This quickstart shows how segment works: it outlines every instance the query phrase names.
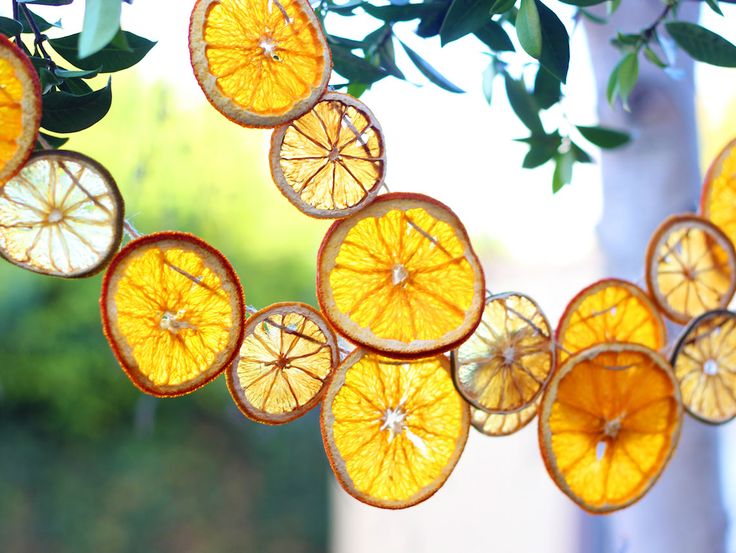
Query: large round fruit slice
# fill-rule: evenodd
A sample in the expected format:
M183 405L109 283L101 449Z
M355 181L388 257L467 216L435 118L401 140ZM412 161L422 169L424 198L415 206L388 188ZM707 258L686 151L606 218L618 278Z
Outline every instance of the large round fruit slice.
M19 174L0 189L0 256L23 268L43 274L71 278L90 276L104 268L120 246L123 230L124 205L115 181L106 169L92 159L78 153L58 151L45 151L34 154Z
M218 376L233 360L243 339L245 309L243 293L238 277L224 256L200 239L181 232L163 232L144 236L128 243L113 260L105 275L100 302L104 331L119 362L131 381L141 390L154 396L175 396L191 392Z
M710 166L705 179L701 196L700 208L702 216L709 220L721 229L729 237L732 242L736 244L736 140L732 140L723 150Z
M683 333L673 353L672 364L679 383L684 405L688 412L702 421L713 424L720 424L732 420L736 415L736 313L722 310L708 312L693 320Z
M348 216L371 202L378 193L385 176L385 160L384 141L381 128L371 111L362 103L349 95L334 92L325 94L312 110L297 120L276 129L273 134L270 156L271 171L275 182L284 196L305 214L318 218L338 218Z
M231 395L241 411L250 419L267 424L280 424L289 422L303 415L315 406L322 397L326 382L339 362L337 340L333 332L318 312L306 304L296 303L282 303L273 305L252 315L245 325L244 339L238 356L227 372L227 382Z
M463 450L469 430L469 408L454 388L446 358L442 356L404 362L383 358L359 349L347 357L333 375L324 399L321 415L323 442L332 468L339 482L348 493L363 502L378 507L395 509L409 507L427 499L441 487L451 473Z
M27 56L4 36L0 35L0 187L17 173L33 150L38 135L42 112L40 84L36 72Z
M668 218L654 234L648 246L645 265L647 284L655 302L666 316L681 324L685 324L692 318L710 310L727 307L736 290L736 255L733 244L719 228L703 218L693 215L679 215Z
M352 341L374 351L394 357L415 358L446 351L462 343L477 327L483 312L485 293L483 272L462 223L450 209L430 197L417 194L392 193L378 197L373 203L350 217L336 222L327 232L319 251L317 283L318 298L324 315L339 332Z
M542 396L540 395L536 400L518 411L508 414L489 413L477 408L471 407L471 423L474 428L483 434L492 437L501 437L510 435L515 433L526 427L534 418L537 415Z
M636 343L657 351L661 350L666 344L667 338L666 327L658 310L645 291L629 281L609 278L597 282L585 288L570 301L558 324L556 335L559 348L558 357L560 363L564 362L569 356L593 345L609 342L621 342Z
M193 10L190 23L189 42L192 66L199 84L212 105L232 121L248 127L273 127L295 119L310 110L325 91L331 72L330 51L320 24L308 2L302 0L198 0Z
M636 502L650 489L665 467L677 443L682 419L682 405L678 386L669 364L656 352L637 344L603 344L594 346L571 357L554 375L544 396L540 410L539 435L540 446L546 467L555 482L565 494L589 512L600 513L615 511Z
M465 399L475 407L491 413L511 413L519 410L531 403L541 394L554 367L555 349L551 338L552 332L546 316L532 299L522 294L511 292L490 297L487 302L481 323L471 337L452 353L452 373L458 390Z

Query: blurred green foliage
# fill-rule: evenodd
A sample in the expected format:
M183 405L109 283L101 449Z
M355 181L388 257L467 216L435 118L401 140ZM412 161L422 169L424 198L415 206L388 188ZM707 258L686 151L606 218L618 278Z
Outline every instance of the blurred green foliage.
M94 551L109 553L168 552L185 553L325 551L327 536L327 466L322 448L316 411L285 427L264 427L248 421L233 407L222 377L191 396L160 401L137 392L118 367L102 335L98 306L100 276L84 281L64 281L32 274L3 263L0 267L0 550L16 553L35 552L75 553ZM197 101L195 110L164 85L140 82L134 74L123 74L115 81L120 93L109 116L91 130L73 137L66 148L82 151L109 167L126 199L128 215L142 233L174 228L195 233L226 253L241 276L249 304L262 307L275 301L299 300L314 304L315 255L326 224L299 215L275 189L267 169L268 132L242 130Z

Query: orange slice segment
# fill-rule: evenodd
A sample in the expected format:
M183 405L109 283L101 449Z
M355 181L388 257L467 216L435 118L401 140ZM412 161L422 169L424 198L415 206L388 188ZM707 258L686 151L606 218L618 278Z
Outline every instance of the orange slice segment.
M247 320L244 332L244 339L238 356L227 373L227 382L231 395L242 412L250 419L267 424L280 424L289 422L303 415L315 406L322 397L327 379L339 362L337 340L333 332L317 311L305 304L297 303L282 303L273 305L256 313Z
M710 310L727 307L736 290L736 255L733 244L719 228L703 218L693 215L679 215L668 218L653 235L648 248L645 262L647 282L652 297L662 312L674 321L684 325L692 318Z
M447 359L443 356L405 362L392 360L357 350L342 363L334 374L324 398L321 416L323 441L332 469L343 488L358 500L377 507L396 509L409 507L425 500L436 492L448 478L463 451L469 428L469 408L453 387Z
M393 193L378 197L373 203L347 219L339 220L328 231L319 250L317 285L318 297L323 314L338 331L350 340L374 351L395 357L415 358L450 350L464 341L478 326L484 306L485 288L483 272L462 223L446 206L424 195Z
M0 256L21 267L38 273L69 278L85 277L97 273L107 265L119 247L122 238L124 210L123 200L113 178L106 169L92 159L78 153L57 151L46 151L34 154L19 174L0 189Z
M541 394L535 401L520 410L513 413L506 414L490 413L477 408L471 407L471 423L474 428L481 433L491 437L501 437L511 435L523 429L536 417L542 397Z
M680 338L673 354L672 363L680 388L684 405L689 413L703 422L714 424L721 424L732 420L736 415L736 314L726 310L709 311L693 320Z
M539 423L539 440L544 462L553 479L563 492L587 511L595 513L611 512L625 507L637 501L651 488L665 467L677 443L682 419L682 405L678 386L669 364L656 352L637 344L601 344L574 355L555 373L543 398Z
M363 103L348 95L334 92L325 94L312 110L298 119L276 129L273 134L270 156L271 171L275 182L282 194L303 213L318 218L338 218L348 216L371 202L378 193L384 179L386 163L382 130L371 111Z
M593 345L609 342L620 342L637 343L659 352L667 343L666 327L657 308L644 290L629 281L609 278L595 283L579 292L568 305L559 322L556 333L559 350L558 355L560 363L564 362L569 356Z
M40 84L36 72L27 56L4 36L0 35L0 187L18 173L32 152L37 139L42 113Z
M224 255L194 236L178 232L163 232L144 236L128 243L113 260L105 274L100 301L104 331L116 357L131 381L141 390L154 396L175 396L191 392L215 378L232 362L242 341L245 313L243 291L237 276Z
M702 216L709 220L721 229L729 237L732 242L736 244L736 139L728 144L710 166L705 179L701 196L700 208Z
M190 23L189 42L192 66L199 84L212 105L232 121L248 127L273 127L295 119L310 110L325 91L331 72L330 52L320 23L306 0L198 0L193 10Z
M457 389L465 399L475 407L491 413L511 413L524 408L541 394L554 368L555 350L551 337L552 333L548 320L537 304L530 298L522 294L511 292L490 297L487 301L481 323L471 337L452 354L452 371Z

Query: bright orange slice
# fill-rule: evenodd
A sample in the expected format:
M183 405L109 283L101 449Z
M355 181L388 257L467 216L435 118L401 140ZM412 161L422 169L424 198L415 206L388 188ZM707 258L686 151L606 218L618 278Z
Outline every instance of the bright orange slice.
M704 422L714 424L721 424L732 420L736 415L736 313L722 310L708 312L693 320L685 330L676 347L672 359L672 364L679 383L684 405L690 414Z
M511 292L490 297L487 302L481 322L473 335L452 354L452 372L458 390L465 399L475 407L491 413L511 413L524 408L541 394L554 368L555 348L551 338L552 332L548 320L538 305L530 298L522 294Z
M702 190L700 206L701 214L721 229L729 237L732 242L736 244L736 139L729 143L712 163L707 173Z
M45 151L34 154L19 174L0 189L0 256L23 268L43 274L71 278L90 276L103 269L118 249L122 238L124 210L123 200L113 178L105 168L90 158L78 153L57 151Z
M692 318L710 310L727 307L736 290L736 255L733 244L719 228L703 218L693 215L679 215L668 218L654 234L649 244L645 261L647 284L653 299L663 313L675 322L685 324Z
M321 417L323 442L332 468L342 487L358 500L377 507L396 509L409 507L425 500L436 492L448 478L463 451L469 429L469 408L454 388L445 356L409 361L395 361L358 350L348 356L332 377L323 402Z
M492 437L501 437L511 435L525 428L537 415L542 396L540 395L535 401L518 411L508 414L489 413L480 409L471 407L471 423L474 428L483 434Z
M161 232L136 239L127 244L113 260L105 274L100 301L104 331L116 357L131 381L141 390L154 396L175 396L191 392L215 378L232 362L242 341L245 311L243 292L238 278L225 256L193 235L177 232Z
M666 327L658 310L645 291L632 283L624 280L609 278L597 282L585 288L571 300L561 318L556 332L559 349L558 356L560 363L564 362L569 356L593 345L609 342L624 342L640 344L656 351L661 350L667 343Z
M430 197L417 194L392 193L380 196L370 205L348 218L337 221L327 232L319 251L317 284L318 298L324 315L339 332L352 341L374 351L395 357L414 358L447 351L463 342L479 324L484 305L485 287L483 272L462 223L450 209Z
M543 398L539 423L539 440L544 462L552 478L564 493L588 512L605 513L621 509L637 501L651 488L665 467L678 441L682 418L682 405L678 386L670 366L658 353L638 344L604 344L594 346L571 357L553 376Z
M325 94L312 110L297 120L276 129L273 134L270 156L271 171L278 188L290 202L307 215L319 218L338 218L348 216L371 202L378 193L384 179L386 163L382 130L371 111L362 103L349 95L333 92Z
M189 42L192 66L199 84L212 105L232 121L248 127L273 127L295 119L311 109L325 90L331 74L331 62L330 51L320 24L308 2L300 0L198 0L193 10L190 23Z
M308 305L300 303L281 303L272 305L250 317L245 326L244 339L238 356L227 373L228 389L239 408L249 419L268 424L280 424L289 422L305 414L321 400L328 378L339 362L339 352L335 335L319 313Z
M42 113L40 84L36 72L27 56L4 36L0 35L0 187L18 173L34 149L38 134Z

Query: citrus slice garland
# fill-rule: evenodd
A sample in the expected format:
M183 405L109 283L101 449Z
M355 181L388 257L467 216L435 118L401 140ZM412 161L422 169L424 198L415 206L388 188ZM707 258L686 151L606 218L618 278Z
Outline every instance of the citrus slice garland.
M717 226L728 236L732 243L736 243L736 139L727 145L713 162L708 171L704 183L701 196L700 209L701 214Z
M362 102L346 94L332 92L324 95L314 108L300 118L276 129L272 137L270 156L271 171L276 185L285 197L305 214L319 218L338 218L348 216L371 202L378 193L384 179L386 165L383 133L374 115Z
M684 406L690 414L704 422L712 424L721 424L732 420L736 415L736 313L722 310L708 312L693 320L685 330L678 342L672 357L672 365L679 384Z
M206 96L215 108L232 121L248 127L273 127L295 119L311 109L325 90L331 74L331 62L330 51L320 23L306 0L198 0L192 12L189 35L191 61L195 76Z
M242 341L245 313L243 291L237 276L223 255L200 239L181 232L163 232L144 236L128 243L113 260L105 274L100 301L104 331L116 357L131 381L141 390L154 396L175 396L191 392L218 376L233 360Z
M28 57L5 36L0 35L0 187L17 174L33 151L38 135L42 112L40 83L36 72Z
M657 351L665 347L667 340L666 326L657 308L644 290L632 283L624 280L609 278L597 282L585 288L572 299L566 308L557 326L556 339L559 347L558 358L560 363L564 362L570 355L594 345L609 342L621 342L636 343Z
M283 424L302 416L316 405L322 397L327 380L339 362L339 353L336 336L317 311L305 304L297 303L280 303L268 307L252 315L247 321L244 332L244 339L238 356L227 372L228 389L240 410L250 419L267 424Z
M103 269L118 249L122 240L124 209L123 200L113 178L105 168L93 160L79 153L59 151L46 151L34 153L21 172L0 189L0 256L21 267L42 274L71 278L90 276Z
M585 510L595 513L606 513L626 507L641 498L653 485L665 467L678 441L682 418L682 406L679 389L670 366L658 353L638 344L602 344L587 349L571 357L554 375L544 396L540 410L539 437L541 452L548 471L559 488Z
M647 250L645 265L647 284L653 299L663 313L675 322L685 324L692 318L710 310L727 307L736 290L736 255L733 244L719 228L703 218L693 215L678 215L666 219L652 237Z
M538 305L530 298L522 294L511 292L489 297L486 304L481 323L471 337L452 353L452 373L457 389L470 404L489 413L512 413L529 405L541 394L554 368L555 348L551 338L552 333L548 320Z
M424 195L403 193L381 195L371 204L350 217L335 222L323 239L317 259L317 293L322 312L331 324L349 340L379 353L398 358L415 358L450 350L464 341L479 324L484 305L485 287L483 272L462 223L446 206Z
M478 431L487 436L494 437L502 437L514 434L527 426L537 415L542 396L540 395L535 401L518 411L508 414L489 413L480 409L471 407L471 424Z
M378 507L394 509L410 507L425 500L436 492L448 478L463 451L469 430L469 408L454 388L445 356L409 361L390 360L359 349L349 355L333 375L323 401L321 420L323 441L330 463L339 482L348 493L363 502Z

